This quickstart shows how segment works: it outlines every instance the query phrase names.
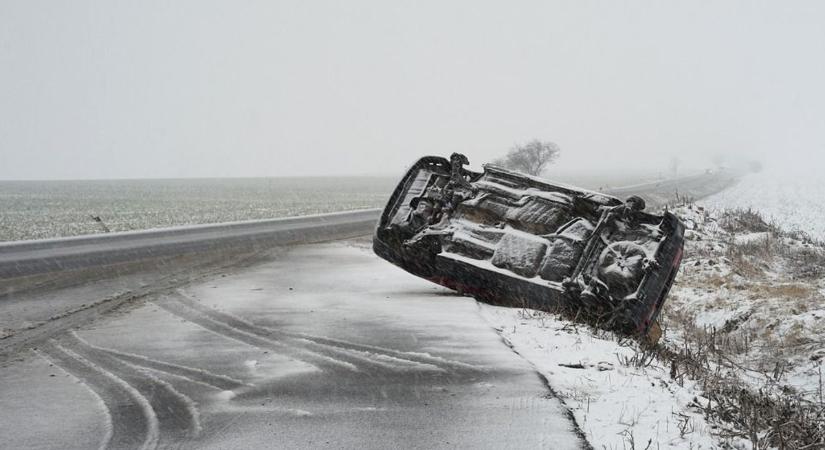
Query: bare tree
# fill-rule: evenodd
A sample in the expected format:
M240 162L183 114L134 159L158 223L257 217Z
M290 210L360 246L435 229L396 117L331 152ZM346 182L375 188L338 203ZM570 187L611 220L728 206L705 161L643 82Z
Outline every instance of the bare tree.
M512 147L505 157L498 159L494 163L509 169L536 176L541 174L547 166L558 158L560 151L558 145L552 142L535 139L524 144Z

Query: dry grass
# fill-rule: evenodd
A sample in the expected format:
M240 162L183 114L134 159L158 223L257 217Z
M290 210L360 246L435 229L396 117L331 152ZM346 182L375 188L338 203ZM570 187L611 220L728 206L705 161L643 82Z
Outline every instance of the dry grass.
M825 243L816 241L802 231L786 231L773 224L766 221L758 211L735 209L722 212L719 224L730 233L766 233L765 237L746 242L736 242L732 234L725 242L725 256L730 260L733 270L742 276L751 277L763 275L767 271L778 266L787 267L795 278L813 279L825 276Z
M746 439L754 448L807 449L825 449L825 406L821 381L818 393L800 392L786 384L787 376L797 363L810 365L822 344L810 327L819 327L814 323L803 324L794 317L807 311L825 307L825 297L820 291L820 281L825 275L825 246L800 232L786 232L753 210L731 210L723 212L715 220L695 206L700 213L692 235L688 236L685 249L686 261L691 261L677 280L678 287L666 305L666 313L660 319L667 335L673 333L679 339L641 350L633 362L648 365L653 358L671 367L671 376L678 384L689 378L699 384L708 402L702 408L708 420L718 425L721 437ZM718 328L697 325L696 315L703 311L733 314ZM748 241L735 235L765 233Z
M721 213L721 217L719 223L726 231L733 233L744 233L767 232L776 233L780 230L775 224L767 222L760 212L748 208L748 209L737 208L725 210Z
M776 298L792 300L807 300L812 298L818 294L818 290L809 284L794 282L789 283L775 284L759 284L750 289L761 298Z
M731 278L728 276L723 276L716 274L711 274L707 279L707 285L712 286L717 288L725 285L731 283Z
M776 382L782 375L784 359L780 358L757 361L755 367L743 367L738 361L740 356L750 354L759 341L758 330L750 328L736 328L735 332L729 333L694 326L683 329L684 339L681 347L676 349L660 346L641 348L634 358L630 358L626 363L643 367L654 361L671 366L670 375L672 380L681 385L688 379L696 381L709 402L696 402L696 406L701 408L707 419L719 427L719 436L726 439L738 438L748 440L755 449L779 448L790 449L825 448L825 405L821 402L811 401L793 390L780 387ZM744 371L762 373L765 380L764 386L758 389L750 389L738 376ZM798 335L784 343L792 344ZM777 342L777 348L784 346Z

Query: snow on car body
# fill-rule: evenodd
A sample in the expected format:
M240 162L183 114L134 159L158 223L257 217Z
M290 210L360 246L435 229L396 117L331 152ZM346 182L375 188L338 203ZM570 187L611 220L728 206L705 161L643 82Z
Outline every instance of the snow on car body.
M650 333L680 264L683 246L684 225L672 214L654 215L642 211L645 202L634 196L624 202L611 196L556 184L491 165L485 165L482 174L462 168L468 161L463 155L453 154L450 160L439 157L423 157L410 168L392 194L375 232L373 247L378 255L413 274L488 302L579 314L608 328L643 334Z

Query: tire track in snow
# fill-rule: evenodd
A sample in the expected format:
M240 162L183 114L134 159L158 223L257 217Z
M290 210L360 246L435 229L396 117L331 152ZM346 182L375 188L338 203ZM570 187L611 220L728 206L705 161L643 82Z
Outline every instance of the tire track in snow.
M222 375L212 373L202 369L189 367L165 362L148 358L144 356L100 347L87 343L86 344L96 349L109 354L130 364L137 366L143 367L178 377L193 382L222 390L231 390L243 387L249 387L250 385L239 380Z
M179 392L170 384L158 378L144 369L129 364L101 349L91 346L74 333L70 333L66 337L63 347L67 350L76 354L83 358L87 363L116 377L140 395L146 402L146 406L154 417L155 429L159 439L164 441L177 442L197 436L200 430L199 415L194 403L190 398Z
M97 403L105 416L104 423L105 433L97 449L103 450L107 448L113 437L113 421L111 411L104 398L99 394L97 390L93 389L88 380L77 377L74 373L63 367L54 356L48 355L46 351L40 349L34 351L37 355L52 366L60 370L76 380L86 388L97 401Z
M289 336L306 339L320 344L350 349L364 352L381 353L391 356L401 358L423 364L428 364L440 366L446 366L475 371L481 370L482 368L474 365L431 355L427 353L413 352L405 352L383 347L355 343L343 340L323 337L299 333L284 333Z
M366 365L389 371L399 371L418 370L444 372L442 365L460 366L443 359L426 356L419 354L410 354L380 347L355 344L333 339L300 334L283 332L269 328L256 325L242 318L210 308L191 298L180 290L177 295L173 295L173 300L199 313L213 321L222 323L231 328L269 340L275 340L292 348L302 348L338 359L347 361L355 365Z
M276 330L269 327L260 326L232 314L219 311L204 305L182 290L178 290L180 296L175 298L190 307L199 311L208 316L235 323L239 323L243 326L256 328L262 332L289 338L309 340L318 344L366 353L381 354L421 364L426 364L440 366L446 366L475 371L482 370L481 367L420 352L405 352L393 349L377 346L355 343L343 340L301 333L287 332Z
M214 320L166 296L165 298L155 302L155 304L172 314L225 338L258 348L272 351L310 364L322 370L341 370L360 371L354 364L300 348L292 348L286 344L239 329L223 322Z
M110 437L104 446L111 448L139 448L143 450L150 450L156 448L159 434L158 419L148 400L125 381L72 351L51 340L39 347L38 352L63 370L71 374L95 391L104 404L111 419Z
M261 348L266 348L274 351L314 365L322 370L346 368L358 372L360 367L367 366L374 370L385 372L398 372L414 370L444 371L439 367L384 355L357 351L348 349L325 346L306 339L290 337L266 328L259 327L239 318L226 315L210 308L195 308L176 297L169 302L158 305L176 315L227 337Z

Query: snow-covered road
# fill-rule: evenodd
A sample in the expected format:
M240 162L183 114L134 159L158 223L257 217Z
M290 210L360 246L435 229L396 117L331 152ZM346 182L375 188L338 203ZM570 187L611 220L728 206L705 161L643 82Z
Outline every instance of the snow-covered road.
M235 274L224 274L144 299L125 311L110 315L46 341L0 368L0 424L4 448L149 448L170 446L177 448L579 448L586 447L568 413L528 362L512 352L480 314L476 302L411 276L377 258L363 242L301 246Z

